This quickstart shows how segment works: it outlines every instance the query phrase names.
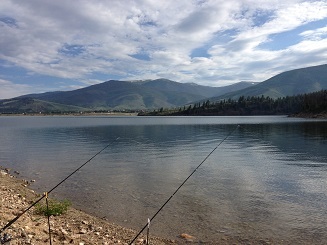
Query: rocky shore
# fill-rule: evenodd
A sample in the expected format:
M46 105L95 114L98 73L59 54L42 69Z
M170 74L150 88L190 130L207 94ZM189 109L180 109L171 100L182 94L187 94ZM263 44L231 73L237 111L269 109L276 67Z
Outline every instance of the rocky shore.
M80 245L97 244L128 244L134 237L137 233L134 231L105 221L70 207L67 213L59 216L51 216L50 221L52 244L76 244ZM28 183L15 177L10 174L10 170L0 167L0 229L4 227L7 223L13 219L38 199L40 196L32 190L28 188ZM5 233L11 237L11 241L6 243L11 245L36 244L49 244L49 233L47 217L35 214L34 207L23 215L13 224L1 234L2 241ZM150 244L177 244L176 241L159 238L150 236ZM143 235L138 238L134 244L146 244L146 237Z
M129 244L138 232L109 222L73 208L69 207L67 213L59 216L50 216L51 238L52 244L66 244L89 245ZM17 172L12 174L10 170L0 166L0 230L2 228L23 211L42 196L27 187L30 181L22 180L14 176L18 174ZM250 245L255 244L265 245L276 244L326 244L318 238L314 239L305 236L301 236L294 240L290 239L284 239L280 237L263 238L249 231L244 233L245 235L238 234L234 235L221 231L217 236L218 241L200 241L195 237L185 233L181 234L173 240L155 237L150 234L149 244L154 245L169 244L167 245L180 244L218 244L222 245L231 244L235 245L238 244ZM8 234L11 238L9 242L3 243L7 245L27 245L50 244L49 237L49 229L47 217L36 213L34 206L23 215L7 229L0 234L0 245L4 239L4 235ZM136 245L147 244L145 231L133 244Z

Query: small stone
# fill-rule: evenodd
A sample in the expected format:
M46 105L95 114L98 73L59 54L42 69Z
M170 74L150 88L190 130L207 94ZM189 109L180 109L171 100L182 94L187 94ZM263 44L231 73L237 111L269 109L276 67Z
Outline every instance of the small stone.
M136 243L137 241L137 243L141 243L141 244L145 242L145 240L141 238L142 239L137 239Z
M83 224L88 225L88 222L83 220L82 223Z
M87 230L83 228L83 230L82 228L79 232L79 234L86 234L87 232Z
M27 239L25 242L25 244L31 245L32 244L31 239Z
M68 233L65 229L61 229L61 231L64 235L68 235Z
M3 175L4 176L8 174L9 173L7 173L2 170L0 171L1 175Z
M190 235L186 233L183 233L179 236L189 242L193 242L195 239L195 237Z

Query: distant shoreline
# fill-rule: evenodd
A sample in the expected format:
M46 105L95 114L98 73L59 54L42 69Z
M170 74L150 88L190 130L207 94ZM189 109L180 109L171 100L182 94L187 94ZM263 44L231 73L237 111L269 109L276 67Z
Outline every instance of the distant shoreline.
M0 113L0 116L41 116L39 117L46 116L136 116L139 114L137 113L120 113L116 112L112 113L96 113L97 112L93 113L53 113L37 113L25 114L27 113L16 114Z
M303 118L318 119L327 119L327 112L323 112L319 113L301 113L289 115L289 117Z
M91 117L93 116L102 117L100 116L107 117L118 117L139 116L147 116L145 115L139 115L139 113L129 113L109 112L105 113L97 112L91 112L89 113L56 113L58 114L52 113L38 113L24 114L26 113L18 114L12 114L0 113L0 117L17 116L17 117L22 116L33 116L37 117L52 116L73 116L80 117L87 116ZM300 112L302 113L288 115L288 117L300 118L321 119L327 119L327 112L315 113L304 113ZM186 117L191 116L207 117L205 116L216 116L214 115L182 115ZM244 116L273 116L271 115L236 115L241 117ZM158 117L162 116L166 116L164 115L149 115L152 116ZM217 115L217 117L222 116L227 116L229 115ZM171 117L179 116L181 115L171 115ZM235 115L231 115L229 116L234 116Z

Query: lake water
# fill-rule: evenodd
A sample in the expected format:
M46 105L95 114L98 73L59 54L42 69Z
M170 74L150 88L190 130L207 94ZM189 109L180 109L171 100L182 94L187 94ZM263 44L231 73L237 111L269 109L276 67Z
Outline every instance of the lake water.
M68 198L73 202L75 207L122 225L139 231L184 180L228 134L232 133L210 156L171 200L153 221L150 233L174 239L181 233L188 233L203 241L218 241L223 236L231 236L247 239L256 238L295 243L326 243L327 236L327 121L289 118L283 116L249 117L44 117L2 117L0 119L0 164L19 171L23 178L36 180L32 187L41 193L49 190L74 170L107 145L111 145L54 191L51 195L57 198Z

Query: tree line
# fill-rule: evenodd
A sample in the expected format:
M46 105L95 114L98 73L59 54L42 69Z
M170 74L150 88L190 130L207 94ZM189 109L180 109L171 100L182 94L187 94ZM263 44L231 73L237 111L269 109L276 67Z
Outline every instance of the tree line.
M303 113L312 114L327 112L327 90L320 90L322 91L292 96L288 96L281 98L274 99L267 96L247 96L249 97L242 96L236 100L230 99L211 102L209 100L182 107L171 109L167 109L161 108L158 110L141 114L139 115L160 115L203 116L228 116L263 115L286 115Z

